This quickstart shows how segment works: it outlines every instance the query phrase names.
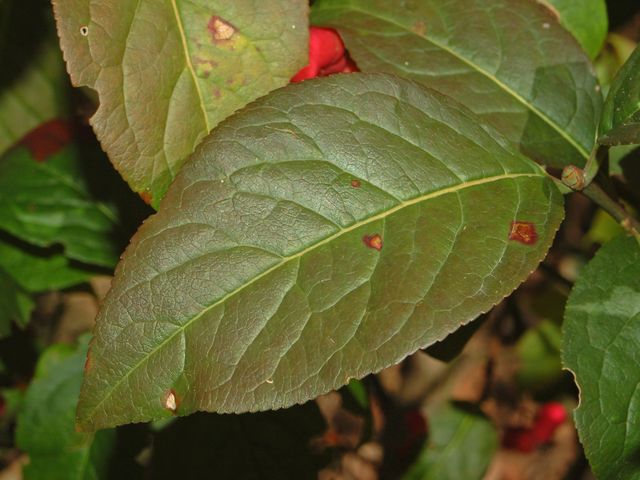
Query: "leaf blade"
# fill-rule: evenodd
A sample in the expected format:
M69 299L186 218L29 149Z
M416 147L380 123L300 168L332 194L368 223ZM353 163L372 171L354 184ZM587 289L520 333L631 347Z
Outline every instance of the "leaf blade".
M62 344L55 345L46 350L39 361L35 378L27 390L23 405L18 415L18 425L16 435L16 441L20 448L29 454L30 462L25 468L25 474L32 479L75 479L80 480L106 478L109 457L115 442L115 431L104 431L93 434L75 432L73 425L73 414L80 386L86 346L85 342L81 346L75 348Z
M116 214L106 205L92 198L89 187L85 181L83 171L93 160L86 155L82 158L81 149L74 144L55 154L45 162L37 162L26 148L17 148L6 154L0 161L0 228L25 241L41 247L50 247L60 244L64 247L66 256L85 263L111 267L118 261L118 244L113 240L119 224Z
M307 32L306 26L307 2L301 1L272 0L256 3L246 1L232 2L165 2L161 5L147 0L132 2L122 1L105 9L96 1L75 0L71 2L53 2L61 43L73 82L97 89L102 104L91 121L100 141L116 167L134 190L144 195L156 207L182 164L210 129L239 108L285 83L306 62Z
M275 92L218 127L174 184L159 213L140 229L117 272L114 286L99 317L96 338L78 412L79 424L85 428L172 414L161 403L169 390L179 398L179 413L203 409L225 412L274 408L304 401L400 359L424 345L433 342L490 307L534 268L553 236L561 217L560 197L540 168L514 152L502 138L482 128L470 112L436 93L387 75L351 75L306 82ZM540 241L529 247L508 239L515 215L536 224ZM379 290L388 277L397 277L400 263L415 280L414 288ZM479 261L489 279L473 281L473 274L458 288L467 255ZM142 382L147 390L135 414L121 403L132 385ZM451 324L424 306L433 299L457 318ZM160 285L169 285L178 295L163 294L167 302L154 295ZM149 322L149 310L134 312L133 303L143 299L154 312ZM129 339L135 330L137 340L120 351L122 335ZM485 235L492 248L473 253ZM363 341L381 356L359 350L358 343ZM432 253L421 243L433 231ZM235 315L244 325L239 331L227 315ZM205 350L212 355L205 363L195 361ZM415 244L415 262L403 249ZM487 224L484 214L492 215L499 227ZM184 250L179 239L188 240L195 249ZM496 280L502 273L509 277L508 286ZM487 205L492 214L482 208L467 210L474 204ZM503 199L499 206L491 204L496 194ZM454 262L445 265L455 244ZM304 364L294 360L308 354ZM112 363L125 357L127 365ZM218 365L207 372L208 361ZM380 243L368 243L376 235Z
M473 0L452 3L424 0L409 2L406 9L382 0L376 2L324 0L315 3L312 12L312 23L337 28L360 69L366 72L386 72L412 79L453 97L480 115L482 119L520 146L522 152L540 163L555 166L570 164L583 165L593 146L597 117L602 101L589 61L570 35L561 28L548 10L531 2Z
M603 246L582 272L571 293L567 304L563 326L563 364L573 372L580 389L580 404L575 413L576 425L588 459L595 474L600 478L637 479L640 469L635 460L640 442L640 433L626 427L638 421L637 411L634 407L639 399L638 388L640 381L635 364L635 358L638 350L637 327L640 316L640 285L639 281L640 249L636 239L621 236Z
M615 77L606 100L600 122L598 143L604 145L640 144L640 86L640 51L637 47Z
M552 10L559 16L560 23L572 33L587 53L591 59L595 59L603 46L608 30L608 21L606 3L602 0L590 0L586 2L577 3L565 0L542 0L542 3L547 3Z

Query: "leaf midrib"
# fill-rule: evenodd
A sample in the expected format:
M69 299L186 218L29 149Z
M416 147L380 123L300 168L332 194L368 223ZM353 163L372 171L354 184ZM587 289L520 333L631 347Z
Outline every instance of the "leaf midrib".
M495 83L499 87L514 98L539 117L556 131L586 159L588 159L589 154L580 144L549 117L507 85L490 73L452 49L426 36L417 33L406 26L386 17L354 7L353 5L348 5L351 10L393 25L410 34L418 36L436 47L441 49ZM340 9L328 7L324 7L324 10L335 10L340 11Z
M544 172L538 173L508 173L464 182L402 202L391 208L353 224L300 251L288 256L282 257L279 262L205 308L191 319L181 325L131 368L118 380L112 386L106 395L90 410L90 414L84 417L88 419L93 418L94 414L113 394L120 385L135 371L158 352L167 344L214 308L223 303L243 290L291 261L301 257L341 236L366 225L385 218L407 207L451 193L457 193L463 189L504 180L526 177L533 177L544 178ZM90 422L80 420L80 424L86 424Z
M207 133L211 131L211 128L204 102L204 98L202 94L192 62L188 46L185 32L180 14L175 0L170 0L180 35L182 47L186 63L188 69L198 96L199 103L204 119Z

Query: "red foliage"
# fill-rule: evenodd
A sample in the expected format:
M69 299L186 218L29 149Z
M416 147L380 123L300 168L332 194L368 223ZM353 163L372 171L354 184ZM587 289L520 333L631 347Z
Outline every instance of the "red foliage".
M27 134L19 143L28 148L36 161L41 162L58 152L70 143L75 134L74 127L70 122L60 119L54 119L42 124Z

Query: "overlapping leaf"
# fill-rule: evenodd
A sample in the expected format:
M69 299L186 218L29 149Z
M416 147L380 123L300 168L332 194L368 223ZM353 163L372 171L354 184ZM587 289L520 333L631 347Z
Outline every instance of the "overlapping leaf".
M13 278L0 268L0 338L7 336L11 331L11 323L15 322L19 325L23 326L28 322L31 311L34 305L32 300L28 294L17 284Z
M77 145L66 148L44 162L35 162L28 149L20 148L13 150L0 159L0 228L25 241L40 247L50 247L58 244L62 246L67 257L87 263L110 267L114 266L118 257L118 243L114 237L119 224L115 213L105 205L93 199L83 171L93 165L86 156L81 154Z
M608 29L608 20L606 4L605 0L583 0L579 2L572 0L538 0L542 3L546 3L559 18L560 22L567 30L573 34L580 44L592 59L596 58L601 49L607 35Z
M618 73L612 84L604 106L599 129L599 143L606 145L635 144L640 143L640 49L637 48Z
M418 459L403 478L403 480L455 480L464 479L471 480L484 478L485 472L498 446L498 437L496 429L487 418L480 413L465 405L451 404L435 410L429 418L429 437Z
M54 249L41 249L32 247L0 235L0 266L23 290L33 293L64 288L84 282L91 276L91 272L72 262L62 254Z
M589 60L571 35L560 26L552 13L545 7L530 0L463 0L459 1L421 0L319 0L313 6L312 23L337 28L360 69L367 72L383 71L407 77L455 98L518 145L524 153L540 163L555 166L584 163L594 144L601 97Z
M133 237L99 317L79 405L79 426L90 429L196 411L239 412L279 408L302 402L391 364L436 341L488 309L516 287L544 257L562 217L561 195L540 167L516 152L501 136L482 126L475 114L444 96L393 76L351 74L308 81L282 89L251 105L215 130L174 182L159 211Z
M64 345L56 345L45 351L38 364L36 375L27 392L18 416L18 424L16 439L18 447L29 455L29 463L25 468L25 477L34 480L96 480L106 477L107 464L115 439L115 431L103 431L96 434L77 433L74 428L74 414L82 377L86 348L86 341L77 349Z
M218 123L242 106L276 88L287 84L290 77L305 65L307 53L307 0L286 0L182 1L122 0L105 3L98 0L55 1L54 6L62 47L74 84L90 86L98 91L101 105L91 122L104 148L117 168L135 191L141 192L156 206L185 160L208 132Z
M637 479L640 475L640 465L637 460L640 447L640 431L634 427L640 420L640 371L638 367L640 343L640 247L636 239L622 236L603 246L581 274L572 291L565 312L563 339L563 360L566 367L573 371L580 389L580 405L575 414L576 425L588 459L594 472L599 479Z

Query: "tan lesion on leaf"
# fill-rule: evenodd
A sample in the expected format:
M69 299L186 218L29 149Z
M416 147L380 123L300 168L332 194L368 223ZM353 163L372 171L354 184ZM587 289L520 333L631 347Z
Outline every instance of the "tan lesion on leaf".
M413 32L420 36L424 36L425 35L427 30L426 27L425 22L421 20L418 20L413 24L412 29Z
M236 28L231 24L220 17L213 15L210 19L207 26L212 38L213 43L218 43L224 41L230 40L236 32Z
M177 396L174 390L170 389L164 396L163 405L165 409L169 410L172 414L176 414L179 405L179 401Z

